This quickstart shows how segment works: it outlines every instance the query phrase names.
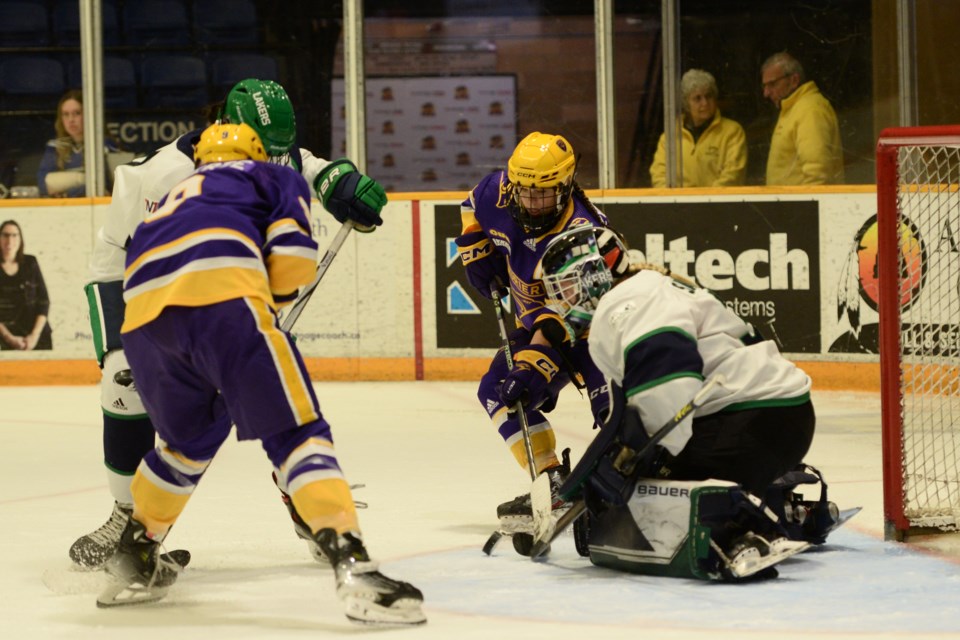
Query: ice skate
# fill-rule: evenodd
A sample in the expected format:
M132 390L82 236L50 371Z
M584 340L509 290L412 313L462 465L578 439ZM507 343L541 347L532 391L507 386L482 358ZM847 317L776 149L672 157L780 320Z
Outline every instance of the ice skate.
M105 569L108 576L108 582L97 598L97 605L101 608L153 602L163 598L171 585L175 582L182 567L159 553L160 543L147 537L145 527L135 519L130 518L121 535L117 549L113 556L106 562Z
M69 558L80 568L88 570L94 570L102 568L104 564L115 552L122 533L132 511L132 507L115 502L110 516L106 522L96 530L77 539L69 549Z
M360 539L352 533L338 534L332 529L323 529L315 535L316 541L330 561L335 571L338 597L346 603L346 618L359 624L401 626L422 624L427 621L421 607L423 599L422 593L415 587L407 583L391 579L378 571L378 563L371 560Z
M116 551L122 533L132 511L132 507L115 502L113 510L108 520L98 529L77 539L69 549L69 556L77 568L84 570L99 570ZM191 556L189 551L181 549L171 551L167 554L163 554L163 558L184 567L190 562Z
M298 537L306 542L309 552L316 561L321 563L325 566L330 564L328 559L312 535L310 529L296 511L291 498L279 485L276 474L277 473L273 473L273 479L277 487L281 494L281 499L288 511L293 522L295 531Z
M809 548L810 544L804 541L797 541L782 537L776 538L769 541L760 535L748 532L736 540L726 553L715 546L725 566L721 570L723 577L729 580L738 581L746 579L760 579L776 577L777 573L773 566L786 559Z
M532 535L534 532L532 507L530 494L526 493L501 504L497 508L497 513L500 523L500 533L509 535L524 534ZM560 497L559 489L569 474L569 449L563 451L563 464L543 471L549 476L552 502L553 517L559 518L571 505Z

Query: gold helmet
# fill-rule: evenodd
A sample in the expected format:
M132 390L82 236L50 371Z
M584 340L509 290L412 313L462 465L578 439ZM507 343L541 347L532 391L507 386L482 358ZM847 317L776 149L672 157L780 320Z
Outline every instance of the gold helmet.
M554 226L566 208L573 186L576 167L576 160L572 146L563 136L534 132L525 137L516 147L508 162L508 179L510 183L510 211L518 223L528 232L543 232Z
M203 131L194 153L194 159L200 165L216 162L247 159L265 161L268 157L260 138L254 129L246 124L213 124Z

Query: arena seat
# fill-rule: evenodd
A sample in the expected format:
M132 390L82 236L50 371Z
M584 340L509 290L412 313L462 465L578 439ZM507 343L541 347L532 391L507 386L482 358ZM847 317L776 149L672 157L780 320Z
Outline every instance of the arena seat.
M185 6L176 0L139 0L125 4L123 17L127 44L148 49L152 48L190 45L192 41L189 19Z
M0 7L0 47L29 47L46 46L50 44L50 27L48 21L48 13L46 7L42 4L31 2L1 2Z
M144 58L140 68L141 99L144 106L155 107L191 108L203 106L209 102L206 67L202 59L193 56L181 55L157 55Z
M211 83L215 91L219 94L224 94L235 84L239 81L246 78L257 78L263 80L270 80L279 81L279 74L278 65L275 59L268 56L256 54L231 54L218 56L210 64Z
M258 45L260 41L260 30L254 3L248 0L203 0L194 4L193 15L194 36L197 43L205 45Z
M55 110L58 100L66 89L63 65L58 60L44 57L24 56L22 57L5 57L0 64L0 108L7 110Z

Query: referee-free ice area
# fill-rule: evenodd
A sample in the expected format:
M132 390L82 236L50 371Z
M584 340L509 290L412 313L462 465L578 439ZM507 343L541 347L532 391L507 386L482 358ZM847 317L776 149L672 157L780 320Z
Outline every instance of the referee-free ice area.
M382 631L349 624L335 595L332 570L314 562L295 533L270 477L271 467L257 442L227 441L165 543L168 548L189 548L194 558L166 599L155 604L102 611L94 603L104 576L72 570L66 552L75 538L103 524L113 504L103 477L99 399L97 387L0 387L0 451L4 487L0 500L0 625L6 638L45 638L149 640L204 638L394 637L435 639L538 638L553 640L595 638L705 639L732 638L960 638L960 541L948 535L924 547L882 541L880 408L878 394L814 392L819 427L807 461L823 471L833 500L842 508L863 506L863 511L819 548L782 563L778 580L738 585L632 575L598 568L576 554L570 536L561 537L544 563L517 556L506 538L488 558L480 549L496 524L495 505L526 491L530 480L509 455L476 399L474 382L316 383L322 409L333 427L338 455L358 502L367 546L387 574L416 584L425 593L426 626ZM561 446L570 446L575 462L593 436L586 399L568 388L551 417Z

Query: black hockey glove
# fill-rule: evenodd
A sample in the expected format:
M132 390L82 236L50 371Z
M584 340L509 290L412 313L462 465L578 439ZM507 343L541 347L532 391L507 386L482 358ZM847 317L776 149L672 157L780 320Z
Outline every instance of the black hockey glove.
M537 345L529 345L514 354L514 366L503 382L500 388L500 399L510 408L519 401L523 401L526 409L536 409L549 399L549 385L560 370L558 366L559 354L549 346Z
M387 202L387 197L382 186L372 178L361 173L353 163L346 159L340 159L331 163L320 172L314 182L315 189L324 207L341 223L352 220L358 232L370 233L383 222L379 214Z

